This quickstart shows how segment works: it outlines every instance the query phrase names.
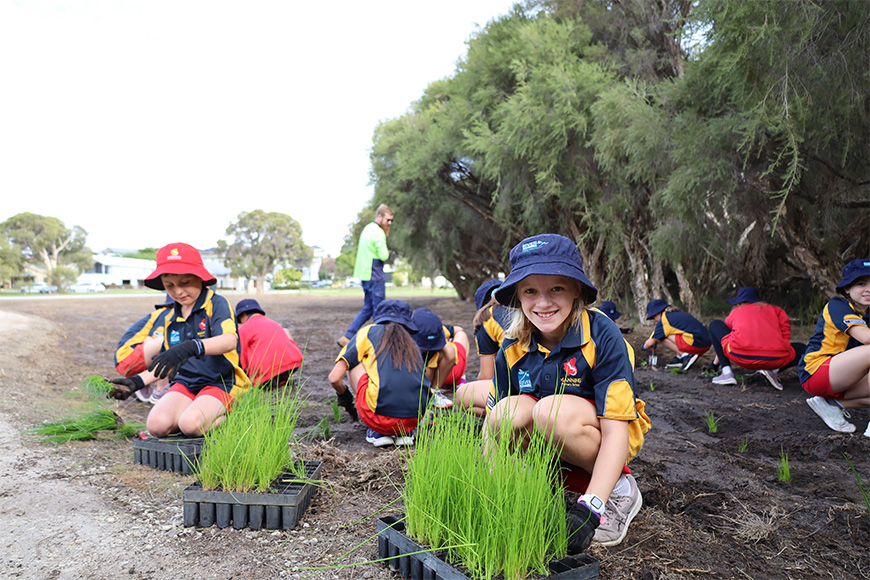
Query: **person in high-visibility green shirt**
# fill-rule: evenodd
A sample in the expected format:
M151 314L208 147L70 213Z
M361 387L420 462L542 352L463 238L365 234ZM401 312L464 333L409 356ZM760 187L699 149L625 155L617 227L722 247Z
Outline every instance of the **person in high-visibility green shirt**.
M342 347L349 343L351 339L373 314L379 303L385 299L385 278L383 268L384 262L389 256L386 240L394 215L393 210L382 203L377 209L375 220L363 229L358 242L358 250L354 272L354 277L360 279L364 294L364 305L344 334L337 342Z

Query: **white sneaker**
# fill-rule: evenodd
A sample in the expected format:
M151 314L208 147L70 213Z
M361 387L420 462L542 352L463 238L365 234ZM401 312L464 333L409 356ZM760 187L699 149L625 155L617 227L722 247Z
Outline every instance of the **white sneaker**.
M870 437L870 424L869 422L866 431L865 429L864 436L866 437Z
M712 379L712 383L722 385L736 385L737 382L732 370L723 370L720 375Z
M395 438L395 446L410 446L414 445L415 431L417 430L412 430L411 432L405 435L397 436Z
M839 432L850 433L856 430L855 425L845 420L848 415L839 403L834 400L830 400L819 396L815 396L806 400L808 404L813 410L825 423L831 429Z
M432 401L435 407L441 409L451 408L455 403L445 395L441 389L432 389Z
M389 446L394 444L394 438L391 436L384 435L373 430L369 428L366 435L366 441L376 447L382 447Z
M629 495L623 496L612 494L606 503L604 513L601 517L601 522L594 535L594 540L603 546L615 546L622 542L626 535L629 525L640 509L643 503L641 494L633 476L627 474L626 477L630 484L631 489Z
M776 370L760 370L756 372L761 374L774 388L781 391L783 390L783 386L778 377L778 374Z

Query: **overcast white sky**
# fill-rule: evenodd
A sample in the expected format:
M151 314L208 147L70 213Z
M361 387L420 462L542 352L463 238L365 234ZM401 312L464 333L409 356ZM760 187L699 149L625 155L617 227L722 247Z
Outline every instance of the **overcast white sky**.
M471 33L511 8L512 0L341 0L320 3L279 0L12 1L0 0L0 221L25 211L58 218L68 227L79 225L88 231L88 246L97 251L110 247L137 249L181 241L203 248L213 247L239 213L258 209L286 213L301 223L305 241L336 255L349 226L371 196L368 156L377 122L400 116L431 82L453 74Z

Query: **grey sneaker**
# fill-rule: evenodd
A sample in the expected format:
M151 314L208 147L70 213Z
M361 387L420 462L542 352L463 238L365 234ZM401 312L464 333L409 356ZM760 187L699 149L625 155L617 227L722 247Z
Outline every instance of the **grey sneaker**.
M737 381L733 373L730 369L728 370L723 370L719 376L712 378L712 383L720 385L736 385Z
M763 376L774 388L781 391L783 390L783 386L779 378L776 370L766 371L768 370L761 370L756 371Z
M152 387L146 386L141 389L134 392L134 396L140 401L145 402L150 402L150 397L152 393Z
M410 446L414 445L415 431L417 430L412 430L411 432L405 435L395 436L394 441L396 446Z
M633 475L626 475L631 487L630 495L624 496L612 494L606 503L599 527L595 531L594 540L604 546L614 546L620 544L626 536L629 525L642 506L642 497Z
M825 423L831 429L839 432L850 433L856 430L855 425L846 421L847 413L838 402L818 396L815 396L806 400L808 404L811 408Z
M152 387L150 396L149 401L152 405L156 404L169 390L171 386L171 383L167 383L166 385L161 388Z

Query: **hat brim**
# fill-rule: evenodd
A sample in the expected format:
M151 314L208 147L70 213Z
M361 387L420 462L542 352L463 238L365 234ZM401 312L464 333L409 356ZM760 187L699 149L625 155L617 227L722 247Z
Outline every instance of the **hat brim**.
M421 351L439 351L446 346L446 340L442 332L438 334L440 334L440 338L433 341L425 341L419 342L418 340L421 335L418 332L415 336L415 342L418 346Z
M164 274L171 274L182 275L187 274L194 275L200 278L207 287L216 283L216 278L209 273L203 266L192 266L184 264L165 264L160 266L151 274L145 278L144 283L146 287L158 290L166 290L160 277Z
M393 322L402 325L411 334L415 334L419 331L415 323L408 319L401 318L388 315L383 315L374 320L375 323L378 324L386 322Z
M235 313L235 317L238 318L242 315L245 314L253 312L258 313L265 316L265 312L263 310L256 308L246 308Z
M516 285L527 277L534 275L563 276L577 281L583 284L582 295L586 304L592 304L596 300L598 291L586 276L583 270L570 263L547 261L549 262L534 263L513 269L495 293L496 300L501 304L507 306L515 306Z
M870 276L870 273L866 272L857 271L844 277L836 287L837 291L845 290L846 287L851 285L858 279L864 277Z
M658 309L653 312L648 313L646 320L650 320L654 318L657 315L663 312L667 309L668 305L666 305Z

